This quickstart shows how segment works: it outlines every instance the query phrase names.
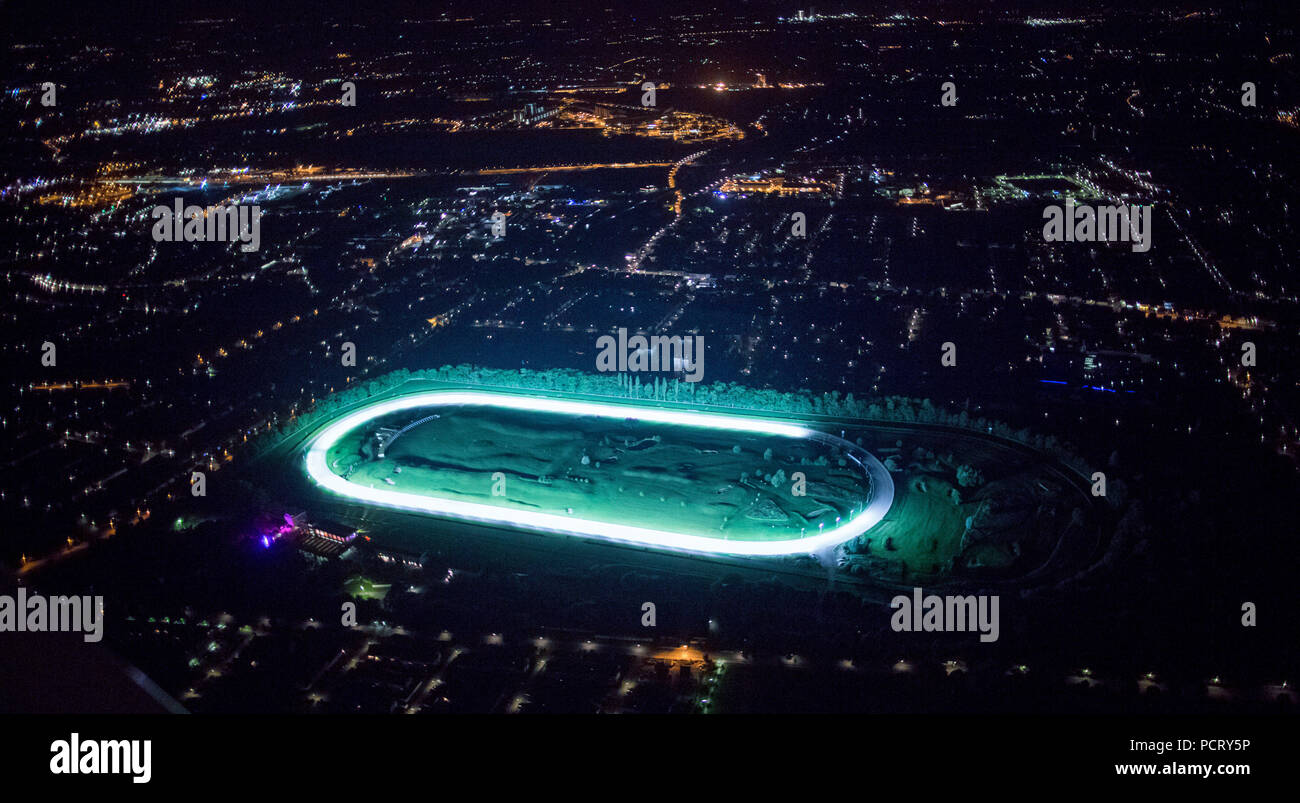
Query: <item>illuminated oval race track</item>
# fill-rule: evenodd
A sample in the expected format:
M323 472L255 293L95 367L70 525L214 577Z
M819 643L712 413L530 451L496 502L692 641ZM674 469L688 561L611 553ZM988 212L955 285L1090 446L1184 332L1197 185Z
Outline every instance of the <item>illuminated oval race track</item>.
M574 536L590 537L667 549L716 554L771 556L816 553L864 534L882 520L891 507L894 488L888 471L875 457L846 440L802 426L764 419L712 413L539 397L524 397L476 391L432 391L376 403L347 415L326 427L306 449L306 472L320 488L342 497L381 507L417 512L445 518ZM720 431L734 431L811 440L840 449L871 479L871 499L862 511L839 526L802 537L763 541L729 540L551 513L515 510L492 505L363 486L352 483L330 470L326 452L347 434L374 419L403 410L467 405L622 420L628 419Z

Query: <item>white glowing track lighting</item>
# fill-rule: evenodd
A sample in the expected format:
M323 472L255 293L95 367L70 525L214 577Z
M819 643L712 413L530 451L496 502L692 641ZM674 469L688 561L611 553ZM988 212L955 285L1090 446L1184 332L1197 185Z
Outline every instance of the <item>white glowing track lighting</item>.
M806 554L839 545L868 531L883 519L893 502L893 480L880 462L843 439L803 426L750 417L701 412L468 391L431 391L377 403L337 420L313 440L306 454L306 472L319 486L337 495L379 506L475 522L695 552L742 555L767 555ZM861 455L872 484L872 499L860 513L828 531L822 522L817 535L770 541L735 541L540 512L514 510L491 505L360 486L347 481L328 468L326 452L348 433L376 418L409 409L458 405L475 405L518 410L618 419L631 419L681 426L809 439Z

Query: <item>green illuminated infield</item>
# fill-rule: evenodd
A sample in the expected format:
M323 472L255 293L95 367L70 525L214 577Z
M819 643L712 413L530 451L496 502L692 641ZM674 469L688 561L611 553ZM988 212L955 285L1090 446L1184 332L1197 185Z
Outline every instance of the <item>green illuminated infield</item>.
M872 456L845 440L795 424L769 419L655 407L465 391L433 391L371 404L334 421L309 444L306 457L307 474L324 490L368 504L456 519L695 551L764 555L808 553L854 538L874 526L889 509L894 489L887 471Z

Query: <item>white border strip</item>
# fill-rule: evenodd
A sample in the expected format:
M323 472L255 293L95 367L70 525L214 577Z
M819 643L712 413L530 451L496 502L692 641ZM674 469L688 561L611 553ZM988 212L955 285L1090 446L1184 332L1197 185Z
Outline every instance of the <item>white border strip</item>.
M782 555L814 553L854 538L876 526L892 505L894 486L888 470L871 455L843 439L801 426L754 418L702 412L469 391L430 391L374 404L344 417L329 426L312 441L306 455L306 471L317 485L340 496L380 506L476 522L696 552L739 555ZM804 537L774 541L733 541L547 513L514 510L491 505L364 487L348 481L328 469L326 452L346 434L375 418L408 409L452 405L472 405L618 419L632 419L684 426L757 433L818 441L838 448L856 457L872 482L872 499L863 511L835 528Z

